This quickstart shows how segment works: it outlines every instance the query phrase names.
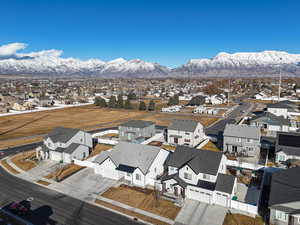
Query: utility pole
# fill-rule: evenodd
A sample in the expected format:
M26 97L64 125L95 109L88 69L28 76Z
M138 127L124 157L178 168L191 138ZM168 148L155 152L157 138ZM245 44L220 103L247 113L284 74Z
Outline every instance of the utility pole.
M230 79L229 77L228 84L228 103L227 101L229 107L230 104L230 87L231 89L230 83Z
M278 102L280 102L281 88L282 77L281 72L281 62L282 58L280 58L279 73L279 80L278 95Z

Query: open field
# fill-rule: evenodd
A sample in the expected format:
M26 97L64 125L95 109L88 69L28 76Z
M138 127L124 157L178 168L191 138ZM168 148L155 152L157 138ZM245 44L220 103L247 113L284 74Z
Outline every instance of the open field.
M113 146L104 144L97 144L90 155L89 158L94 156L97 155L102 152L110 149L114 147Z
M35 151L28 151L30 152L25 152L17 154L11 158L11 161L19 168L25 171L27 171L35 167L36 167L37 164L32 160L30 159L35 158Z
M1 166L2 166L8 170L10 172L14 174L19 174L19 172L17 171L12 167L8 164L6 160L1 160L0 163L1 161Z
M41 141L42 139L42 137L35 137L33 138L25 138L15 139L0 141L0 149L2 149L16 146L28 144Z
M24 137L49 133L55 127L60 126L85 129L86 130L91 130L97 128L116 126L121 123L133 119L137 119L150 120L157 123L159 125L168 125L172 119L193 119L199 121L205 126L207 126L218 120L218 118L206 116L192 115L189 116L185 115L167 114L155 112L145 112L133 110L111 109L104 109L91 105L88 106L76 107L45 111L24 114L0 117L0 146L2 146L2 141L14 138ZM23 139L17 140L19 145L29 140ZM12 142L4 143L3 146L8 145L12 146Z
M95 203L96 203L105 207L118 211L122 213L148 222L157 225L169 225L169 224L159 220L155 219L151 217L146 216L142 214L137 213L130 210L119 207L101 200L97 199L96 199Z
M240 214L232 214L228 213L225 218L223 224L224 225L263 225L264 223L261 217L255 217L255 218Z
M121 185L120 187L116 188L112 187L102 194L102 196L128 205L137 208L168 218L174 220L179 212L181 208L176 206L172 202L162 199L156 200L154 191L149 189L145 189L142 191L137 188L129 187L125 185Z
M53 172L45 176L44 178L49 179L56 180L57 182L61 182L61 181L77 172L86 167L84 167L77 165L73 164L69 164L67 165L66 165L62 168L60 168Z

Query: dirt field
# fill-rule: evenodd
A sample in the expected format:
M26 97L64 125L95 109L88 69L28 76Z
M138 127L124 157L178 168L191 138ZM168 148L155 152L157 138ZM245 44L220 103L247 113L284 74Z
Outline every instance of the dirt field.
M41 141L42 139L42 137L36 137L34 138L30 138L14 140L0 141L0 149L12 147L21 145L28 144Z
M85 129L86 130L91 130L97 128L115 126L123 122L133 119L137 119L150 120L157 123L159 125L168 125L172 119L193 119L199 121L205 126L207 126L219 119L217 118L207 116L191 115L191 116L171 114L167 114L155 112L144 112L132 110L102 109L92 105L88 105L90 106L76 107L31 113L10 116L0 117L0 147L20 145L27 142L27 139L13 140L7 141L9 139L44 134L48 133L56 127L60 126Z
M221 151L213 142L209 141L206 145L201 148L201 149L205 150L216 151Z
M48 179L52 179L58 181L56 182L60 182L66 178L74 174L85 167L84 167L77 165L73 164L69 164L60 169L58 169L55 171L45 176L44 178Z
M32 151L28 152L20 153L12 157L11 160L16 166L25 171L27 171L35 167L36 167L37 164L33 161L29 159L36 157L35 156L35 151Z
M50 184L50 183L46 181L40 180L39 180L35 183L41 184L45 186L51 185Z
M224 220L223 225L262 225L264 224L261 217L255 217L255 218L240 214L227 214Z
M128 187L122 184L119 188L111 188L102 195L104 197L115 200L128 205L134 207L165 217L174 220L179 212L181 208L176 206L172 202L165 200L161 199L157 201L155 198L155 194L153 190L144 189L147 193L140 191L135 188Z

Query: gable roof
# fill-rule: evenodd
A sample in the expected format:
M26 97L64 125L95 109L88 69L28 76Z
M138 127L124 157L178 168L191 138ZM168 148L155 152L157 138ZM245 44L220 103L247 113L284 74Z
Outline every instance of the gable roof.
M44 139L50 138L54 143L60 142L65 143L69 141L72 137L80 131L80 129L69 128L61 127L56 127L55 129L46 136L45 137Z
M105 161L108 157L115 163L117 167L121 164L122 165L138 168L145 174L147 173L154 160L160 151L160 148L158 147L147 145L138 144L126 142L120 142L111 150L102 152L97 158L96 156L95 162L99 163L100 164Z
M194 132L198 124L198 122L193 120L182 120L174 119L176 120L172 120L171 124L168 127L169 130L177 130L190 132Z
M227 123L223 134L224 136L237 137L241 137L248 138L259 139L261 136L260 128L252 126L242 125L228 124Z
M296 167L288 169L279 171L272 174L271 183L271 187L269 201L269 206L277 205L287 203L300 201L300 181L299 177L300 171L300 167Z
M188 165L196 174L202 173L214 175L217 174L223 154L222 152L218 152L202 150L197 149L184 146L178 146L175 151L175 152L171 154L166 164L173 167L180 168L184 166L184 165Z
M232 193L235 180L235 177L231 175L223 174L219 173L217 178L216 185L216 190L222 192L224 192L230 194Z
M155 123L151 121L137 120L131 120L129 121L128 121L124 123L119 125L119 126L126 127L142 128L144 128L150 126L154 124Z
M276 145L276 152L280 152L281 151L288 155L300 156L300 134L298 133L291 133L281 132L277 132Z
M272 125L285 125L290 126L290 122L289 119L286 119L282 116L277 116L269 112L265 112L256 116L251 119L251 123L253 121L257 122L259 121Z
M275 103L271 104L267 104L267 108L280 108L293 109L297 109L298 107L299 106L295 103L287 100L283 101L282 101Z

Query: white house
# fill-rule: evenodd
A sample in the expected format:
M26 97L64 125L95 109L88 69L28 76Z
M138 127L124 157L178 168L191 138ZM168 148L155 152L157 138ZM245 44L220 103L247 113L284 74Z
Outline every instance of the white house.
M69 163L74 159L78 159L80 160L86 158L89 154L93 146L92 136L88 133L78 129L59 127L57 127L43 139L43 145L37 148L37 157L41 159L50 159L56 161L60 161L64 162Z
M292 133L282 132L278 132L277 135L276 139L275 154L275 161L278 163L286 162L289 160L300 160L300 133Z
M161 178L162 184L162 191L164 195L191 199L211 204L218 204L226 207L230 206L230 202L236 191L236 179L234 176L226 174L226 157L222 152L206 151L183 146L178 146L173 154L172 152L166 163L169 172Z
M196 121L192 120L173 120L169 126L168 127L167 131L168 143L172 145L183 145L193 147L197 146L198 144L202 142L205 138L206 137L204 132L203 125L200 123Z
M163 173L164 169L163 165L169 154L169 152L165 150L158 147L147 145L138 144L125 142L121 142L112 149L113 150L103 152L93 161L97 164L94 168L96 173L108 178L118 180L123 179L123 181L136 186L144 187L148 185L154 186L157 177Z
M288 118L289 116L294 114L296 111L296 113L299 112L297 104L287 100L286 101L282 101L277 103L272 104L268 104L267 107L267 111L277 116L283 116L284 118Z

